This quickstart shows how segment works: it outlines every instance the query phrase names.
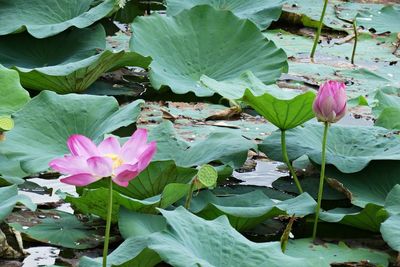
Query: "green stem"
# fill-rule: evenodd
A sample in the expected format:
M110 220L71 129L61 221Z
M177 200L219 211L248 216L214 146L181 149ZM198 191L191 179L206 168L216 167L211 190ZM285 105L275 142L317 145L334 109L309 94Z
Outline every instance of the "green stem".
M323 21L325 14L328 2L328 0L324 0L324 4L320 19L317 31L314 42L310 56L312 60L313 59L320 36L322 28L323 22Z
M313 230L313 234L312 236L313 240L315 240L317 231L317 227L318 223L320 210L321 206L323 191L325 172L326 152L326 146L329 123L325 122L324 132L323 136L322 147L322 155L320 179L318 197L316 212Z
M292 227L296 217L295 218L295 214L293 214L290 219L284 231L284 232L281 237L280 241L281 245L281 249L283 253L285 253L287 245L289 238L290 233L292 229Z
M281 130L281 137L282 155L284 160L289 169L292 176L298 189L301 195L302 192L303 194L303 190L301 186L297 176L293 167L292 166L288 157L286 146L286 134L285 130Z
M105 235L104 245L103 252L103 267L106 267L107 265L108 245L109 247L110 232L112 216L113 193L113 188L112 190L113 182L111 178L108 178L110 182L109 183L109 196L108 205L106 226Z
M190 208L191 198L192 200L193 191L196 180L196 177L192 182L190 186L190 187L185 203L185 208L188 209Z
M355 36L354 46L353 47L351 59L351 64L354 64L354 60L357 46L358 38L357 28L356 19L354 19L353 24L353 28Z

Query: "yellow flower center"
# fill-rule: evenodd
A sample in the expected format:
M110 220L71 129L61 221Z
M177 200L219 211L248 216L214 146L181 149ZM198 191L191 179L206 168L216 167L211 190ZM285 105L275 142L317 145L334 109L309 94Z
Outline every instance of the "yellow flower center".
M113 164L112 168L115 169L119 167L124 163L122 159L121 159L118 155L114 154L109 153L111 154L106 154L105 156L111 159L112 159L113 163Z

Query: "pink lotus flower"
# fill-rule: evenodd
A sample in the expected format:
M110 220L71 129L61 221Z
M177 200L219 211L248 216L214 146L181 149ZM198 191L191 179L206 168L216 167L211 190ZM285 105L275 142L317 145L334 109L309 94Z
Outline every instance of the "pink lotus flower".
M345 115L346 111L346 101L347 99L345 89L346 87L344 83L335 81L328 81L320 86L317 96L313 104L313 110L318 120L324 122L328 122L333 123L338 121Z
M111 177L116 184L126 187L129 183L134 178L147 167L156 151L156 142L147 143L147 129L138 129L122 147L116 137L109 137L103 141L97 146L88 138L82 135L73 135L68 138L67 145L72 154L52 160L49 164L51 168L63 174L68 176L61 179L62 182L77 186L84 186L106 177Z

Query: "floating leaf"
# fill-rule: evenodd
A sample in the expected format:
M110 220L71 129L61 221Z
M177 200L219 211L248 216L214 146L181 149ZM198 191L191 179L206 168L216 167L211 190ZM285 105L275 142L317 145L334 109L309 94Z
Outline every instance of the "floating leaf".
M396 33L400 32L400 8L397 6L390 5L384 7L380 10L368 11L360 12L356 17L358 27L359 26L363 26L363 27L371 30L372 29L377 33L392 32Z
M332 263L336 263L359 262L363 261L380 266L388 266L390 257L388 254L370 249L360 248L351 248L341 241L338 245L334 244L326 243L319 245L314 244L311 239L298 239L296 240L289 240L285 254L295 257L306 257L316 265L313 266L326 267L330 267Z
M21 160L21 165L23 170L29 173L33 173L48 170L48 162L54 158L69 154L66 144L68 137L73 134L82 134L97 142L103 140L105 134L110 133L122 127L133 124L140 112L140 107L143 102L142 100L138 100L119 109L118 103L113 97L81 95L72 94L66 95L58 95L54 92L44 91L34 98L20 110L14 114L14 117L16 126L12 131L8 132L7 139L0 144L0 151L11 159Z
M400 139L395 136L389 131L380 127L369 127L332 125L329 130L327 145L326 162L335 166L340 171L344 173L352 173L360 171L368 165L371 161L380 160L400 160ZM304 126L287 131L286 138L288 152L290 160L294 160L306 154L314 163L321 164L321 143L323 130L323 126L319 124L309 123ZM280 132L275 132L271 136L266 138L263 143L258 148L274 160L281 160L280 136Z
M102 234L99 235L93 228L83 223L76 218L75 215L60 211L52 211L44 212L46 218L32 218L36 223L28 222L30 226L22 225L18 222L13 222L8 224L16 230L27 235L31 238L42 242L57 246L76 249L84 249L96 247L103 241L101 240Z
M158 14L154 14L150 16L137 18L132 26L133 37L131 41L131 50L145 56L151 56L153 60L150 66L150 80L154 88L158 90L164 86L169 86L174 93L182 94L193 92L198 96L210 96L215 93L204 87L200 82L200 78L205 75L218 81L223 81L235 79L246 71L252 71L263 83L272 84L282 73L287 71L287 58L284 52L276 47L274 43L266 39L255 25L249 21L240 19L228 11L216 10L209 6L197 6L191 9L183 11L174 17L166 17ZM243 56L237 57L237 53Z
M255 109L255 110L269 121L282 130L286 130L291 129L311 119L315 116L312 107L313 102L315 98L315 94L310 91L293 97L293 94L287 93L287 96L284 91L279 92L279 91L274 94L267 93L258 97L253 95L250 90L246 90L245 94L243 97L243 101Z
M97 1L97 5L93 5L96 1L92 0L33 0L29 1L21 0L13 0L12 2L5 0L0 0L0 35L5 35L26 30L33 36L37 38L43 38L58 34L71 27L84 28L89 26L112 13L116 9L115 0Z
M244 0L196 0L167 0L167 14L170 16L175 16L180 12L185 9L190 9L198 5L209 5L217 9L224 10L229 10L233 13L238 17L242 19L248 19L256 24L261 30L268 28L270 24L274 21L278 20L281 14L283 2L282 0L262 0L257 2Z

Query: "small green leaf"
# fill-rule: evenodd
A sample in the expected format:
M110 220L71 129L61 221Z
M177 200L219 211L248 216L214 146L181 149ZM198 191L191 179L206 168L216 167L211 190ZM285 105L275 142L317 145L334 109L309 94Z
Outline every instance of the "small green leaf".
M313 92L309 91L305 93L295 95L294 93L281 90L271 93L266 93L260 96L254 96L248 88L243 97L243 101L252 107L270 122L282 130L286 130L294 128L313 118L314 116L312 106L315 96Z
M0 116L0 131L8 131L14 128L14 122L11 116L3 115L4 116Z
M199 170L197 175L197 179L205 186L208 187L212 187L216 184L218 176L218 174L216 170L213 166L206 164L202 166L201 166Z

